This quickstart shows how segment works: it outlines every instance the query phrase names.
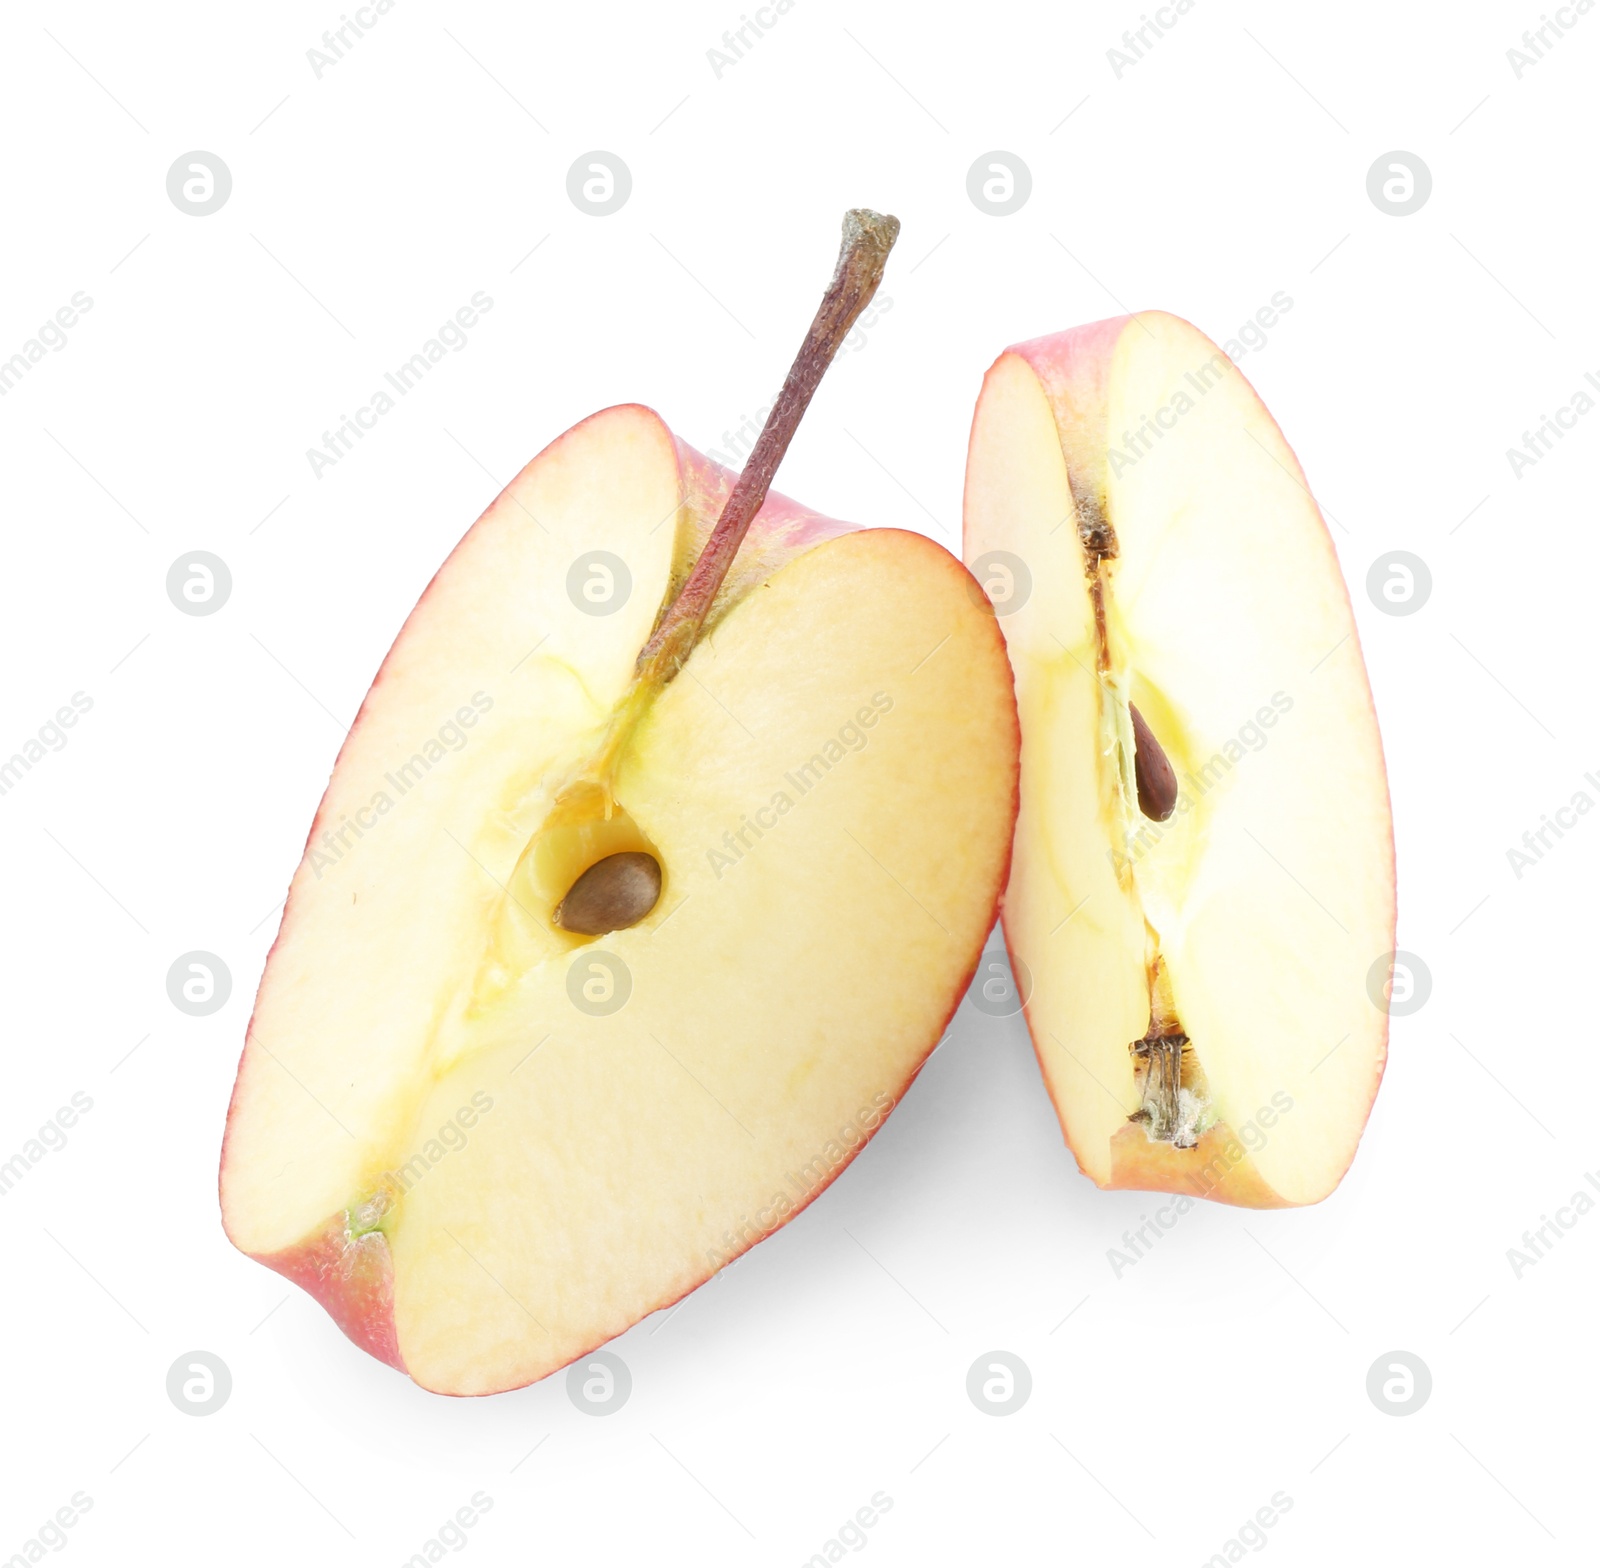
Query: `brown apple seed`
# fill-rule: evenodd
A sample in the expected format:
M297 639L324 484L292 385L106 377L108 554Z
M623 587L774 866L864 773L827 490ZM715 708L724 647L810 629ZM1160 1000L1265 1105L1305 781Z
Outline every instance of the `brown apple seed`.
M581 874L554 912L554 924L567 931L584 935L599 935L632 927L649 914L659 899L662 885L661 866L651 854L633 851L613 854L598 861Z
M1178 794L1176 776L1170 761L1136 706L1130 703L1129 708L1135 742L1135 771L1139 806L1145 817L1158 822L1166 821L1174 811Z

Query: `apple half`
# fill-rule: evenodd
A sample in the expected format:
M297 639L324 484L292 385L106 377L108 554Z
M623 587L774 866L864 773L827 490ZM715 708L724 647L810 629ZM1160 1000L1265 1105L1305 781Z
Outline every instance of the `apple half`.
M463 538L400 631L342 749L301 860L259 991L227 1123L220 1182L225 1228L236 1246L308 1289L355 1342L433 1391L480 1395L537 1380L685 1294L813 1201L879 1127L937 1042L975 968L1005 881L1016 806L1018 738L1010 670L993 609L958 560L924 536L855 528L768 495L680 672L621 733L614 728L642 647L703 551L733 477L684 445L650 409L624 405L589 417L532 460ZM621 929L586 935L556 917L588 870L616 855L660 871ZM571 784L615 734L607 799Z
M1257 1207L1312 1204L1333 1191L1352 1160L1383 1071L1387 1036L1386 992L1368 990L1394 946L1395 904L1391 819L1380 739L1348 597L1329 534L1292 451L1246 379L1215 344L1182 319L1145 311L1013 346L987 372L973 421L964 502L966 559L997 602L1013 668L1024 740L1020 816L1003 922L1043 1075L1077 1163L1100 1187L1164 1190Z

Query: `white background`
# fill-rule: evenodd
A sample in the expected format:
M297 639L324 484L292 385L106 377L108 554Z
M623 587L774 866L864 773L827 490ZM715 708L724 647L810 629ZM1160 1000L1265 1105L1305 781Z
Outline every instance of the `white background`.
M77 690L94 702L69 739L2 798L6 1018L0 1160L80 1090L94 1109L4 1196L0 1555L16 1551L77 1490L94 1499L62 1550L74 1562L403 1563L477 1490L495 1505L465 1539L473 1563L803 1564L876 1491L894 1499L862 1550L875 1563L1204 1563L1277 1491L1294 1499L1262 1550L1272 1562L1588 1560L1599 1214L1516 1279L1506 1253L1599 1169L1590 975L1600 823L1589 817L1518 880L1505 853L1598 770L1593 647L1598 413L1518 479L1505 452L1600 370L1594 296L1593 87L1600 19L1589 12L1519 81L1505 54L1540 17L1534 4L1307 8L1202 0L1119 80L1107 60L1137 5L908 7L801 0L720 80L705 56L741 13L727 6L398 4L320 81L305 56L340 13L329 4L58 6L21 2L0 23L5 232L0 358L82 289L95 305L0 404L5 529L0 754L18 748ZM1145 305L1173 309L1222 340L1280 289L1295 303L1243 367L1282 423L1330 517L1376 692L1396 813L1402 945L1432 971L1428 1005L1394 1023L1389 1071L1351 1175L1320 1208L1263 1215L1204 1204L1118 1279L1106 1254L1161 1199L1093 1190L1064 1148L1021 1023L960 1008L951 1036L861 1160L801 1218L687 1301L613 1343L634 1376L628 1406L603 1420L574 1409L563 1379L477 1402L433 1397L354 1349L310 1299L227 1246L215 1206L219 1136L252 994L333 753L399 623L460 533L527 457L593 409L639 399L705 450L773 394L831 268L844 207L893 210L905 224L883 291L893 306L836 366L780 476L780 489L827 513L957 541L966 434L982 371L1006 343ZM478 289L495 301L468 343L320 480L304 453ZM221 954L235 978L229 1005L199 1020L168 1003L167 966L190 948ZM180 616L163 589L168 565L194 548L223 557L235 586L220 614ZM1372 560L1399 548L1429 563L1433 597L1413 616L1382 615L1363 587ZM1035 1386L1022 1411L994 1419L966 1398L967 1367L994 1348L1022 1356ZM195 219L167 199L167 168L193 148L221 156L235 185L219 213ZM168 1366L198 1348L227 1362L234 1392L214 1416L181 1414L164 1391ZM1386 216L1366 195L1368 167L1396 148L1428 163L1434 194L1415 216ZM568 201L567 168L594 148L628 163L632 199L601 220ZM1400 1348L1432 1369L1427 1406L1397 1419L1368 1400L1367 1368ZM999 148L1033 171L1027 206L996 219L967 198L968 167Z

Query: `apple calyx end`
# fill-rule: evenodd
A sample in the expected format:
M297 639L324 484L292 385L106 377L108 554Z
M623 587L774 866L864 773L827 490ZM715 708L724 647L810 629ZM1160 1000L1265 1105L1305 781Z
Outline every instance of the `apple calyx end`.
M1127 1120L1143 1126L1149 1140L1182 1150L1193 1149L1215 1118L1208 1099L1198 1090L1198 1062L1187 1034L1156 1032L1165 1026L1152 1023L1151 1031L1130 1046L1134 1058L1136 1079L1142 1096L1142 1104Z

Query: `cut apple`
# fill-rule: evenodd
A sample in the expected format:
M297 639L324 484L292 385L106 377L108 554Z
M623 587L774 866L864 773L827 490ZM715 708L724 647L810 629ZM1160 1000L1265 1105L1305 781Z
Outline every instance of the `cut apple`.
M739 482L680 442L651 410L625 405L588 418L531 461L465 536L414 609L367 696L323 798L262 983L229 1115L221 1177L224 1223L235 1245L310 1289L353 1340L434 1391L479 1395L535 1381L683 1295L805 1207L865 1145L936 1044L976 965L1006 876L1016 804L1018 739L1009 665L995 617L959 561L921 535L849 528L765 491L777 454L760 445ZM750 531L728 551L722 525L744 505Z
M1369 995L1369 975L1393 949L1395 913L1391 819L1379 736L1350 606L1331 540L1296 459L1258 397L1224 352L1184 320L1147 311L1014 346L988 370L974 418L965 488L965 552L977 576L1013 584L1012 599L999 598L1024 735L1021 811L1003 921L1009 950L1032 979L1026 1013L1046 1083L1079 1166L1099 1185L1181 1192L1254 1207L1314 1203L1333 1190L1352 1160L1385 1064L1388 1015Z
M614 816L562 821L556 803L620 700L659 607L693 561L729 480L642 407L599 413L558 440L519 475L456 549L401 632L338 759L263 980L229 1120L222 1177L225 1224L236 1245L308 1286L358 1342L440 1392L484 1393L536 1380L682 1295L803 1208L859 1152L935 1045L976 964L1003 884L1015 804L1016 722L1002 637L959 562L924 537L891 530L851 531L772 495L758 517L706 637L640 723L616 772ZM596 938L562 928L554 911L592 864L647 853L663 871L660 897L636 925ZM627 563L633 594L611 617L586 615L566 595L568 563L598 549Z

